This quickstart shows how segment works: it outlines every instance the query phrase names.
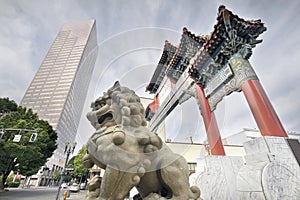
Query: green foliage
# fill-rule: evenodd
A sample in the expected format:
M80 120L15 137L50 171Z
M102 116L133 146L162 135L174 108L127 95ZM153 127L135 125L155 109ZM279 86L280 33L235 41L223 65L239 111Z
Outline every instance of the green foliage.
M77 155L75 156L74 161L74 175L78 177L80 177L86 173L87 169L83 167L82 162L84 155L86 155L87 151L87 150L86 146L83 146L79 151Z
M10 112L5 114L0 117L0 126L5 128L5 133L0 144L0 173L4 179L11 170L16 170L15 164L19 163L18 169L20 174L27 176L35 174L42 165L44 165L48 158L52 156L53 153L57 146L56 143L57 135L48 122L39 119L37 114L31 111L33 110L20 107L17 107L17 111ZM36 130L37 135L37 139L33 142L28 142L33 132L29 132L25 131L21 132L20 131L8 130L10 129L21 129ZM22 136L20 142L13 142L14 135L21 134Z
M7 183L13 182L14 176L13 172L12 174L9 175L6 181L7 181Z
M16 178L14 182L16 183L20 183L21 181L21 179L20 178Z
M87 179L86 178L86 174L88 171L88 169L84 168L82 164L82 160L84 156L87 152L87 150L86 146L84 146L79 150L78 154L70 159L67 165L67 168L72 168L75 170L68 172L68 176L65 177L65 179L69 176L77 179L82 181L83 178ZM65 181L67 181L66 179Z
M74 166L74 161L76 156L72 157L68 162L67 167L69 168L73 168Z
M21 182L9 182L8 185L8 187L19 187L20 183Z
M65 177L64 175L63 182L69 183L67 182L70 182L72 180L72 176L68 175L66 175Z
M17 109L18 105L12 100L9 100L9 98L0 98L0 112L1 114L8 113L13 111L17 111Z
M16 179L14 180L15 173L14 175L13 173L9 175L6 181L8 185L8 187L19 187L21 179L20 181L20 179Z
M52 179L55 181L59 181L60 180L60 176L61 176L59 172L57 170L53 175Z

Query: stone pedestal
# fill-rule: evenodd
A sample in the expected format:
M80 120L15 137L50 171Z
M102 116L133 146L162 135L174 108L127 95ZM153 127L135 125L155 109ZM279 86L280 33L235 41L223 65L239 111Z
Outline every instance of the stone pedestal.
M300 199L300 168L285 138L279 137L263 137L247 142L244 145L246 153L245 160L246 164L240 169L237 175L237 188L239 199Z
M197 161L198 170L196 169L197 173L190 175L190 185L196 185L200 188L201 192L201 198L205 200L206 199L213 199L217 200L224 199L236 199L236 175L241 167L243 166L243 161L242 157L224 156L208 156Z
M255 200L259 199L263 200L284 199L300 199L300 167L292 151L285 138L267 136L254 139L243 144L247 155L243 157L217 156L209 156L198 160L197 165L196 174L191 175L190 180L190 184L199 186L201 190L201 197L204 199L228 199Z

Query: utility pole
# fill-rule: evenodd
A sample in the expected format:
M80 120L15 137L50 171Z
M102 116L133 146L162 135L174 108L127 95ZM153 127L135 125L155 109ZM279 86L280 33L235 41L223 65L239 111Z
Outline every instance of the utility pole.
M66 160L64 166L63 170L62 170L59 182L59 186L56 198L56 200L59 200L60 191L61 189L61 185L63 181L65 174L66 169L70 154L72 153L72 155L77 144L76 142L72 144L71 145L68 141L65 145L64 155L65 154L67 154Z

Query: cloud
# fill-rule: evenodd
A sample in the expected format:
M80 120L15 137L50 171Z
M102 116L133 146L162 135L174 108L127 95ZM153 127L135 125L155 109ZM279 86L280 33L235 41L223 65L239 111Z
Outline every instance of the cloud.
M6 5L6 9L1 12L1 16L0 21L1 25L0 30L0 68L1 72L0 77L0 96L9 97L17 101L21 100L21 95L24 94L26 88L22 87L23 85L27 85L30 80L32 75L34 72L32 66L33 61L31 56L33 52L32 44L33 36L36 30L34 26L26 20L26 16L24 16L20 13L18 8L11 5Z
M1 45L0 50L0 63L1 75L0 96L7 96L19 103L22 97L34 76L34 75L45 56L62 24L67 22L89 18L85 11L83 11L78 7L76 2L70 1L40 2L42 1L33 0L29 2L21 1L1 1L0 6L1 7L0 20L1 24L0 31L0 41Z
M299 32L300 16L299 12L300 1L288 1L284 3L279 0L260 1L254 3L250 0L234 2L229 0L221 1L187 0L142 1L136 0L123 2L110 0L89 0L85 1L75 0L60 1L62 0L44 1L34 0L29 1L13 0L0 2L0 71L0 96L7 96L19 102L62 25L67 22L95 18L97 23L99 50L99 56L85 107L85 113L91 101L112 85L114 81L121 78L123 83L134 87L136 81L137 88L146 83L153 72L155 66L159 59L164 40L168 40L177 45L180 41L181 30L185 26L196 34L208 34L213 30L213 26L216 22L218 5L223 4L234 13L245 19L262 19L268 29L260 38L265 41L256 47L250 61L257 73L274 107L287 130L300 131L300 123L299 119L300 107L297 102L300 92L300 88L297 83L300 79L298 60L300 53L299 45L300 41ZM221 131L223 135L235 133L245 127L252 127L256 124L241 92L225 98L223 105L218 106L216 114ZM185 116L182 122L188 129L179 129L182 134L190 128L203 130L203 124L200 116L198 125L193 124ZM82 123L85 124L79 133L85 132L90 126L83 113ZM193 109L193 112L198 112L193 104L192 108L186 105L182 106L183 111ZM88 137L80 135L82 143ZM132 73L135 78L128 80ZM185 136L176 137L184 140ZM138 93L143 96L142 89Z

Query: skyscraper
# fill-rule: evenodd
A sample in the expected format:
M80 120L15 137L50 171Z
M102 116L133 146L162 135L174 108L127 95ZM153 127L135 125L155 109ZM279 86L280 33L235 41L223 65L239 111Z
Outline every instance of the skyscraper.
M66 142L74 142L76 135L79 122L81 116L91 77L95 64L98 50L95 20L88 20L64 24L53 43L24 96L20 105L31 109L38 114L41 119L46 120L51 124L58 134L58 139L57 141L58 147L54 154L47 163L47 167L54 170L61 169L64 164L65 159L64 150Z

